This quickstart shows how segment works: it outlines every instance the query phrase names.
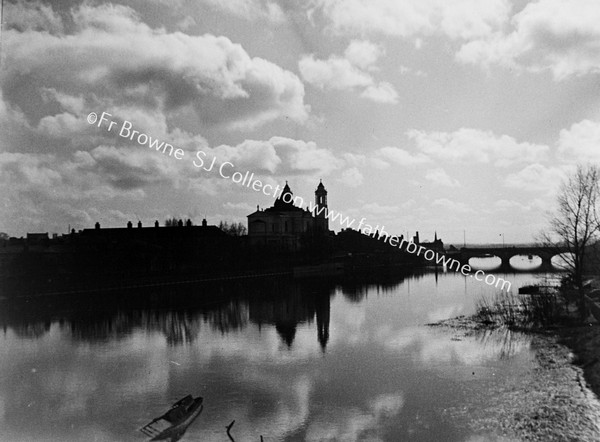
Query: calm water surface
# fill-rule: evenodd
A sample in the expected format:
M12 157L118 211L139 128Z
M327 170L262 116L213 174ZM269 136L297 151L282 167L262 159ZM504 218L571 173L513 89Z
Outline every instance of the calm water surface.
M138 429L186 394L204 396L204 410L182 437L183 441L227 441L225 426L235 419L232 435L239 441L277 441L364 440L467 441L486 436L471 434L463 423L452 421L451 410L477 406L493 385L529 369L533 356L526 337L486 335L458 340L450 330L426 327L427 323L473 312L476 298L494 293L494 288L453 273L410 277L375 285L351 283L277 281L245 284L235 287L236 298L206 306L196 302L207 290L195 289L169 297L169 303L152 294L152 301L124 304L122 296L117 301L67 302L40 301L15 305L5 301L0 304L0 441L118 441L147 439ZM513 290L538 278L532 274L502 275L513 283ZM212 295L229 292L227 288L211 288Z

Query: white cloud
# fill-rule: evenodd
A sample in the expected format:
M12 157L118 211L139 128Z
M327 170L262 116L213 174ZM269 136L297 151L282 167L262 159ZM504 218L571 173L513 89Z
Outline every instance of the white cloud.
M352 167L343 171L338 181L339 181L348 187L354 188L359 186L363 184L364 177L360 171L356 167Z
M217 159L218 163L222 164L227 161L231 162L238 170L247 169L259 173L274 173L282 161L278 155L273 144L268 141L247 140L235 146L221 145L213 149L212 153Z
M367 157L365 155L348 152L343 154L343 158L347 163L348 164L352 166L361 166L365 165L367 161Z
M299 69L303 79L315 87L332 90L359 90L361 97L380 103L396 104L399 96L393 86L387 82L377 83L370 72L377 70L375 63L383 53L383 49L367 41L353 40L346 49L343 57L332 55L326 60L316 59L313 54L303 56L299 61Z
M399 69L400 74L403 75L411 74L417 77L427 77L427 73L421 70L414 70L414 69L404 65L401 65Z
M4 209L0 215L0 224L17 229L27 225L27 229L47 231L59 224L89 225L92 218L86 206L91 200L98 202L119 197L131 200L138 200L145 197L144 187L154 184L168 183L172 185L178 174L168 169L176 166L159 157L142 152L137 154L110 147L101 146L89 152L76 151L72 156L65 158L52 154L20 153L0 152L0 185L5 191L2 197L2 204Z
M51 7L43 4L39 1L29 1L27 2L15 2L17 3L8 2L4 5L4 9L2 19L4 23L3 29L15 29L19 31L44 31L53 34L60 34L65 30L61 19L59 15L55 13Z
M528 143L524 142L520 143L513 138L506 135L497 136L491 132L476 129L462 128L454 132L427 132L415 130L411 130L406 134L410 139L414 140L418 148L427 155L445 161L492 163L497 166L504 167L520 163L529 163L542 160L548 156L549 146Z
M569 163L581 162L583 163L587 162L600 163L600 123L588 120L584 120L575 124L568 129L561 130L559 138L557 151L559 159L564 162Z
M318 147L315 142L310 141L308 142L282 137L273 137L269 140L273 145L282 161L282 165L276 170L281 174L289 174L322 175L327 175L341 167L342 163L329 149Z
M315 177L325 176L338 169L343 165L343 160L337 158L330 150L318 147L315 142L298 140L282 137L273 137L267 141L247 140L235 146L222 145L215 148L210 152L216 156L219 163L230 161L240 171L246 170L257 173L266 173L286 178L295 175L301 175Z
M369 99L375 102L381 103L398 104L398 95L396 91L390 83L382 82L377 85L372 85L368 87L361 93L361 97Z
M555 190L565 177L565 170L555 167L549 167L536 163L528 166L516 173L510 174L505 178L504 186L522 191L539 192L545 192L548 194L553 194Z
M264 19L276 23L281 23L285 21L285 14L279 5L275 2L267 0L266 1L258 0L200 0L212 7L237 16L251 20L260 19Z
M177 23L177 27L182 30L185 31L192 27L197 25L197 24L196 20L192 17L191 16L187 16L178 21Z
M332 56L327 60L314 59L314 55L303 56L299 62L299 68L303 79L314 86L324 89L344 90L362 87L366 87L372 84L372 79L370 75L352 64L349 60L336 56Z
M509 0L490 0L486 1L476 0L422 0L418 1L404 0L318 0L317 4L335 32L363 35L376 33L393 36L404 37L439 34L446 35L454 39L468 39L488 35L507 22L511 7Z
M497 64L514 68L519 67L535 72L549 69L556 79L560 80L575 75L600 72L600 9L596 0L540 0L528 4L512 18L513 30L508 33L497 32L493 35L466 43L456 55L460 61L486 66Z
M385 52L381 46L372 43L368 41L360 40L352 40L344 53L344 57L353 65L361 69L367 70L370 68L374 68L374 66L377 61Z
M425 174L425 178L431 181L435 184L442 186L449 187L459 187L460 183L455 179L449 176L446 171L442 168L436 168L430 170Z
M215 124L251 128L276 119L285 117L302 123L308 118L308 109L304 102L304 86L296 75L264 59L249 56L241 45L233 43L227 38L210 35L192 36L177 32L169 33L162 29L153 29L141 21L133 10L124 6L104 5L95 7L85 4L72 11L73 32L65 35L52 35L32 30L10 30L3 35L6 63L2 86L5 91L27 83L27 93L40 93L41 88L52 89L64 94L86 97L89 103L102 97L104 108L126 104L135 107L159 109L166 112L184 109L194 112L204 124ZM27 109L24 99L32 97L10 95L11 100Z
M413 154L403 149L389 146L378 149L375 153L376 158L387 160L402 166L412 166L420 164L428 163L432 160L422 153Z
M369 162L373 167L377 169L382 170L386 169L390 167L390 163L387 161L383 159L375 157L371 157L373 158L369 158Z

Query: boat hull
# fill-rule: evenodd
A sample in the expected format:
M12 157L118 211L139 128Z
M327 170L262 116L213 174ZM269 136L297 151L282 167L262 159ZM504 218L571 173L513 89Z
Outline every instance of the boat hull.
M189 397L192 401L191 405L186 405L184 414L174 422L173 413L177 414L179 412L178 407L182 407L182 402L188 399L187 397L177 402L168 413L154 420L149 424L145 426L140 430L146 435L151 437L150 441L157 441L169 439L176 440L180 438L203 410L203 398L199 397L192 400L190 395ZM168 428L160 429L159 426L168 424L172 424Z

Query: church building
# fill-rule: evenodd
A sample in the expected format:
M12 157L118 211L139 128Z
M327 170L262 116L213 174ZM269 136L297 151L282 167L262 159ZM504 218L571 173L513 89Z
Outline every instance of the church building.
M257 207L256 211L248 216L248 236L250 244L275 245L294 250L300 248L302 235L310 232L325 234L329 233L327 213L327 192L321 181L315 192L315 205L314 214L308 210L294 205L296 199L303 201L301 197L294 197L287 181L280 195L275 201L272 207L262 210Z

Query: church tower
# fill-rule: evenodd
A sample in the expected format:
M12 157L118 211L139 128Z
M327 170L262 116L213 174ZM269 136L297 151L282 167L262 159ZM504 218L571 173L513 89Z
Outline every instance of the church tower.
M328 219L327 214L328 210L327 201L327 192L321 180L315 192L315 201L316 205L315 214L315 225L318 231L327 232L329 231L328 224Z

